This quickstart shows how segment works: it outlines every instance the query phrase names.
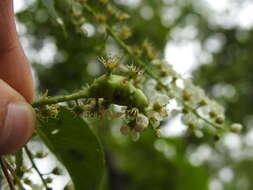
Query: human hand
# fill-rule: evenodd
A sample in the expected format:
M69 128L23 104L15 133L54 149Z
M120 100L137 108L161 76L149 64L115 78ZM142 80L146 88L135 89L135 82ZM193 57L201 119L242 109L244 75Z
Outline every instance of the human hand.
M17 34L14 20L13 5L13 0L0 0L0 155L11 153L16 151L24 144L25 144L32 134L35 121L35 115L33 109L28 103L28 102L32 101L34 94L32 77L28 61L24 53Z

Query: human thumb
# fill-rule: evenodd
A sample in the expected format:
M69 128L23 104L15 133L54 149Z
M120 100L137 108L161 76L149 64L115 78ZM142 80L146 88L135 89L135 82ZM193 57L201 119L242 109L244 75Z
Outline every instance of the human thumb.
M0 79L0 155L12 153L16 151L23 145L27 142L31 135L32 135L35 121L35 116L34 112L32 108L21 95L12 88L6 83Z

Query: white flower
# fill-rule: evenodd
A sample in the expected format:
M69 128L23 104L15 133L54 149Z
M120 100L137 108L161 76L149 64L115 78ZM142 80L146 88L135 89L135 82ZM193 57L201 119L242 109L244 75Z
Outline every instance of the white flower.
M144 88L145 94L148 94L146 95L150 98L156 93L157 93L156 87L157 83L154 79L149 79L145 84Z
M224 119L225 121L224 111L224 107L219 104L216 102L212 100L208 99L206 99L206 105L201 107L199 110L202 115L204 115L204 117L209 117L209 118L214 120L217 124L223 123Z
M169 103L169 97L166 95L160 94L156 94L158 95L153 96L150 101L150 104L148 110L152 110L159 113L164 117L168 116L167 115L166 105Z
M149 122L148 119L145 115L141 114L138 114L137 118L136 116L136 127L135 128L140 130L138 131L142 131L148 126Z
M132 130L131 136L132 140L136 142L137 141L138 141L140 137L140 133L134 130Z
M199 103L207 98L204 91L200 88L199 87L194 85L190 79L186 79L182 81L184 81L184 90L182 95L185 100L186 98L185 102L186 101L192 106L197 106Z
M174 97L178 102L178 103L182 104L182 97L181 99L182 93L182 89L179 87L174 83L170 83L168 86L168 88L171 90L169 91L170 97Z
M155 135L156 133L156 135L159 139L161 136L161 130L159 129L157 129Z
M153 102L158 102L162 105L164 106L164 105L168 104L169 100L169 97L167 95L161 94L159 94L153 97Z
M154 129L155 129L159 128L160 124L160 121L162 120L158 120L154 118L150 118L150 122L153 128Z
M198 118L192 113L188 113L184 115L181 117L181 120L183 123L184 124L187 126L192 127L196 127L198 124Z
M202 138L204 135L202 131L200 130L194 130L194 135L198 138Z
M127 125L123 125L122 127L121 125L120 131L123 135L127 136L128 135L130 131L130 127Z
M210 101L209 103L208 101L208 105L212 111L213 110L216 114L217 112L217 115L222 116L224 115L224 107L219 104L218 103L214 101Z
M166 77L168 76L173 77L177 77L179 76L177 72L173 69L173 66L166 61L164 60L154 60L152 63L159 69L162 75L162 76Z

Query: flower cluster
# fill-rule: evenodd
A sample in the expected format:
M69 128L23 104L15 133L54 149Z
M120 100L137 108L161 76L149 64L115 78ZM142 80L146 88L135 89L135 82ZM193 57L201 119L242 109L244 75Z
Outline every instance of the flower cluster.
M172 65L165 61L161 60L154 60L153 63L159 71L160 76L169 89L168 96L172 99L176 100L179 107L171 112L177 114L181 113L182 117L181 118L182 122L187 126L192 129L202 129L205 125L209 125L212 127L216 128L219 132L223 130L230 130L233 132L239 132L242 127L240 124L233 124L229 127L224 127L225 116L224 111L224 107L208 97L205 93L203 89L193 84L192 79L185 79L173 69Z
M53 104L55 105L46 105L39 108L40 109L36 108L35 110L37 114L37 118L41 119L46 120L50 118L56 118L58 116L59 110L59 105L57 104Z
M144 115L145 114L139 113L138 109L134 108L130 110L125 110L121 116L124 122L124 123L120 130L123 135L131 135L133 141L137 141L140 137L140 132L144 131L145 128L148 127L149 123L149 119Z
M140 136L140 132L144 131L145 128L148 127L149 123L149 118L139 111L139 109L135 108L129 108L126 106L111 104L109 105L104 103L106 102L103 98L98 99L90 98L90 99L80 102L75 106L72 109L75 113L87 119L88 118L97 118L101 119L106 118L110 120L112 120L116 118L118 118L122 119L123 123L120 130L123 135L131 135L132 139L136 142L138 140Z
M161 88L159 81L147 78L136 65L130 64L125 71L128 78L119 75L111 74L121 68L119 64L119 57L114 57L110 56L106 58L98 58L108 71L108 74L100 77L96 80L86 89L88 95L85 100L80 101L76 100L76 105L71 109L77 114L86 118L94 117L100 119L106 117L110 119L121 118L124 124L121 128L122 135L130 135L134 141L138 140L142 131L149 126L153 128L157 136L160 136L160 130L161 122L168 117L173 117L180 115L182 123L186 125L191 130L196 134L202 134L201 130L206 126L212 127L216 136L222 132L229 130L233 132L239 132L243 126L236 123L231 125L231 127L224 127L225 116L224 115L224 108L216 102L207 97L202 89L194 85L190 79L183 79L173 68L168 62L161 60L154 60L152 63L153 65L161 75L162 83L168 87L168 91ZM47 105L40 108L38 115L45 119L48 117L57 117L58 109L58 105ZM169 111L168 106L171 101L177 101L177 107Z
M106 0L100 0L105 9L101 10L93 7L85 0L75 0L72 8L73 24L81 30L84 19L83 12L89 13L93 18L89 22L95 22L95 26L102 27L104 32L111 37L126 56L130 57L133 61L129 67L128 59L120 60L119 56L104 58L102 57L98 59L108 71L108 77L112 72L117 71L124 67L126 72L123 73L124 77L113 77L110 82L104 84L109 85L117 80L121 83L110 89L113 93L105 97L101 91L94 90L100 93L101 97L87 97L88 101L77 104L73 110L77 113L81 113L86 116L97 116L102 117L104 113L114 113L109 111L110 104L116 104L125 108L115 115L111 114L112 117L117 116L123 119L125 124L121 128L122 134L130 134L134 140L138 139L141 131L150 126L159 134L160 122L169 117L180 116L182 123L189 127L192 131L198 131L204 127L208 126L213 128L215 133L219 134L224 131L238 132L242 128L240 124L232 124L229 128L225 122L224 108L216 102L208 97L202 89L194 85L190 79L185 79L173 69L172 65L165 61L157 58L158 54L151 42L147 39L140 45L133 44L129 45L124 41L132 36L133 32L123 21L129 19L129 15L116 7ZM148 105L142 110L138 109L144 103L138 104L138 101L144 100L142 91L148 99ZM177 107L170 110L168 105L172 101L177 102ZM107 20L113 20L113 27ZM102 76L99 80L103 80ZM119 92L115 92L118 88Z

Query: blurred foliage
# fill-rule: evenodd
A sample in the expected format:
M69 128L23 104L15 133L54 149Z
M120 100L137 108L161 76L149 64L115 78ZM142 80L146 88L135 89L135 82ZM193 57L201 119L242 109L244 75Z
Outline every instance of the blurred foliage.
M253 188L252 175L252 164L250 146L243 142L242 148L239 152L227 149L223 142L216 143L206 137L199 139L190 134L186 134L182 137L165 137L158 139L147 130L139 142L134 143L126 137L119 136L115 131L112 123L105 121L96 122L107 156L107 180L105 189L120 190L130 189L161 190L175 190L192 189L196 190L215 189L219 190L221 183L224 190L249 190ZM251 129L252 119L253 90L252 89L253 79L252 75L253 69L251 62L253 58L252 49L252 29L243 29L238 26L227 27L213 24L211 18L213 13L206 7L199 6L204 2L200 0L182 0L178 1L162 0L131 1L136 2L136 6L130 6L124 1L114 1L114 5L126 10L132 16L126 23L131 26L136 33L129 39L129 43L139 43L148 38L159 52L160 56L163 57L166 44L175 41L184 41L184 36L175 40L173 36L187 26L192 26L198 31L195 38L203 49L210 37L218 34L223 44L218 52L210 52L205 48L212 58L194 71L193 76L196 83L205 88L210 95L216 98L226 106L229 119L244 122L246 128L242 137L246 136ZM48 89L50 95L55 95L66 91L71 92L81 88L88 82L92 81L95 77L104 72L103 68L97 63L96 58L105 53L103 49L110 45L110 39L94 29L91 23L87 23L94 32L86 37L77 33L67 13L70 8L66 0L56 0L56 8L66 27L67 37L56 22L50 18L43 4L39 1L32 3L24 10L17 14L18 21L27 28L24 37L28 38L33 49L39 53L48 41L56 45L56 52L50 64L45 63L34 60L32 64L37 77L38 92L42 92ZM203 163L194 165L191 159L191 155L203 146L204 141L211 152L209 156L214 158L207 158ZM225 181L219 178L224 166L232 169L232 179ZM99 9L105 8L96 0L91 1Z

